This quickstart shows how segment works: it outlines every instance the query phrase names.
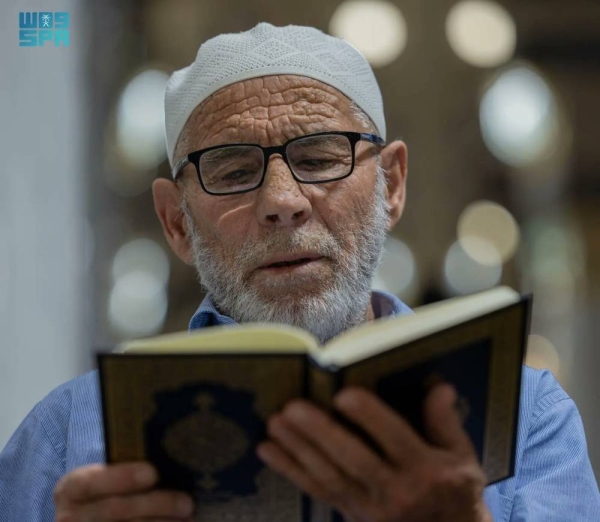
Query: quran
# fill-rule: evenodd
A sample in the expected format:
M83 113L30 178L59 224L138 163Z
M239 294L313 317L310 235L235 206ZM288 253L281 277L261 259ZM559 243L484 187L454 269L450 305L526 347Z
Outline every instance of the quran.
M410 422L414 429L426 439L422 416L422 403L430 387L440 380L450 382L458 392L457 407L490 485L513 475L522 368L529 329L532 296L520 294L505 286L477 294L454 298L416 308L414 314L376 319L351 329L321 346L308 332L287 325L260 323L220 326L132 341L97 356L101 386L107 463L147 460L159 471L159 487L186 491L196 499L198 522L328 522L342 519L319 503L311 500L267 467L256 457L255 448L266 436L265 421L293 398L306 397L345 423L332 407L334 394L347 385L367 387Z

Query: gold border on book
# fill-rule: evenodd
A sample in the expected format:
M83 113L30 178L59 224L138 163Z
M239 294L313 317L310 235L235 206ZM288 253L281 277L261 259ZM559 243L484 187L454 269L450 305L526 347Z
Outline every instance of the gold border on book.
M493 482L508 476L511 456L515 449L512 446L517 412L513 410L516 403L516 394L520 393L519 384L519 375L513 371L518 362L522 364L521 355L522 343L527 341L522 338L526 319L526 309L524 305L511 307L505 314L499 314L496 318L497 327L490 365L489 405L486 426L486 433L484 461L483 466L489 481Z

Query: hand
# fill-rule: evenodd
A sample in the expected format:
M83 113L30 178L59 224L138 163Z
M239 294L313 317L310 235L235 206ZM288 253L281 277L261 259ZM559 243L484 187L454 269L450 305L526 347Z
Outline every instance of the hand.
M380 457L358 438L318 408L305 401L297 400L287 405L282 413L272 416L268 424L269 441L262 443L257 450L259 457L270 467L290 480L306 493L331 505L352 522L491 522L491 517L483 501L482 494L486 481L475 451L453 407L456 396L454 388L446 383L435 386L427 396L424 407L426 432L430 442L423 440L402 417L371 393L361 388L346 388L335 397L335 407L372 437L386 456Z
M56 522L94 522L135 520L170 521L192 520L193 502L187 495L173 491L150 490L158 479L155 469L146 462L139 462L115 465L92 465L78 468L64 476L58 483L54 492L54 498L56 510Z

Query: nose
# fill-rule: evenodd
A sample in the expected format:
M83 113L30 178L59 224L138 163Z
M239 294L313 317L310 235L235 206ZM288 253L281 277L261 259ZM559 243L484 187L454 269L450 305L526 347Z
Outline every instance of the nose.
M309 200L302 192L298 183L293 177L289 168L281 156L277 154L271 156L263 185L259 190L259 198L257 208L259 222L266 226L291 227L300 225L307 221L312 212L312 206Z

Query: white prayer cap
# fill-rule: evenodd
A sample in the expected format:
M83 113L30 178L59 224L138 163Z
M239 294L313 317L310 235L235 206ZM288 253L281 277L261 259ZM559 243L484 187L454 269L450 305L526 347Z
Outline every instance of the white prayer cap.
M350 44L342 39L328 35L315 28L289 25L284 27L278 27L262 22L246 32L219 35L203 43L199 49L195 61L189 66L174 72L167 83L165 97L166 140L169 161L172 167L175 147L181 132L193 110L203 101L222 87L251 78L273 75L288 74L310 77L332 86L352 100L371 118L381 137L385 140L386 131L381 93L373 72L367 60Z

